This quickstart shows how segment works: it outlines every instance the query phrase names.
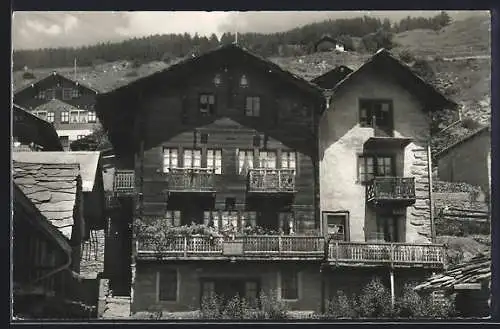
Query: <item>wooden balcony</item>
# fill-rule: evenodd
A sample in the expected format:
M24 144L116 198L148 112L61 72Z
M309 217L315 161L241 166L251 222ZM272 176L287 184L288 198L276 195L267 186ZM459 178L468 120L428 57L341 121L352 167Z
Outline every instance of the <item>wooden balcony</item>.
M235 259L266 260L291 260L295 259L310 260L322 260L324 257L324 238L319 236L282 236L263 235L259 236L252 236L236 237L233 239L217 237L215 238L197 236L187 237L180 236L170 238L164 241L156 241L148 239L142 239L137 242L137 256L141 259L146 259L151 258L158 259L210 259L214 260Z
M171 168L167 175L168 192L215 192L215 175L213 169L207 168Z
M383 205L392 204L402 206L407 206L415 203L416 199L415 192L415 185L414 178L392 177L375 177L367 187L366 198L367 196L367 201L376 205Z
M418 267L443 268L445 264L445 249L443 245L429 244L386 243L342 242L344 241L330 241L328 248L328 263L345 266L380 266L403 267Z
M291 169L266 169L261 168L257 169L250 169L248 175L248 193L292 193L296 192L295 187L295 170Z
M113 187L113 191L116 196L127 196L135 194L135 174L134 170L116 170L114 177Z

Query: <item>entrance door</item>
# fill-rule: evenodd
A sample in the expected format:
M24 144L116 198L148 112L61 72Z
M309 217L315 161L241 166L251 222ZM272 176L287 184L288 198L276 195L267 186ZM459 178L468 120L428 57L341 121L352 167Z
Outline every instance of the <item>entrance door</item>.
M335 240L342 241L348 241L349 237L348 232L348 213L344 212L337 213L323 213L323 229L324 235L328 238Z
M390 214L377 214L377 234L386 242L397 242L399 241L397 220L398 222L398 216Z

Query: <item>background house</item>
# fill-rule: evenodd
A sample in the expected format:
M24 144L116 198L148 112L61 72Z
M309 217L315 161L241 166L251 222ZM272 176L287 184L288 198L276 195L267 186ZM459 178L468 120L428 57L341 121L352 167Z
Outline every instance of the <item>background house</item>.
M45 151L61 151L64 149L52 124L44 120L39 118L20 106L14 104L12 108L13 115L12 136L12 148L13 152L22 151L38 150Z
M56 72L55 72L19 89L14 91L14 102L39 117L53 124L62 143L67 151L70 142L87 135L91 133L98 122L94 111L95 97L98 91L94 89L72 80Z
M438 178L442 181L467 183L476 186L480 186L485 193L490 193L491 139L491 130L488 125L477 130L473 133L451 145L435 155L438 166Z
M313 47L315 53L316 52L333 51L344 52L345 50L344 45L340 42L331 36L329 35L324 35L314 43Z

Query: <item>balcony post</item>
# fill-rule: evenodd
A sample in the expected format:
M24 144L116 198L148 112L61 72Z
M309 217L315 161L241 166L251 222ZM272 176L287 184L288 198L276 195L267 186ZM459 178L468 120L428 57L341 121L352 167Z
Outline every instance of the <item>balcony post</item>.
M278 237L278 251L280 255L282 252L282 237L280 234Z
M184 236L184 242L183 240L184 244L184 257L187 257L187 246L188 248L187 243L187 236Z
M390 281L391 299L391 305L394 309L395 303L394 278L394 270L391 268L389 273L390 277Z
M336 262L338 261L339 257L339 244L337 240L335 244L336 248L336 253L335 258Z

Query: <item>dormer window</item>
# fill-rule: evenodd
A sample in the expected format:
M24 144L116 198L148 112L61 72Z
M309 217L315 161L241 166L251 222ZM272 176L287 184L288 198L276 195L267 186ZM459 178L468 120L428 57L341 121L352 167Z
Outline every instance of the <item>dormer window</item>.
M215 96L212 94L201 94L199 100L199 107L200 113L201 113L205 115L213 115L215 112Z

